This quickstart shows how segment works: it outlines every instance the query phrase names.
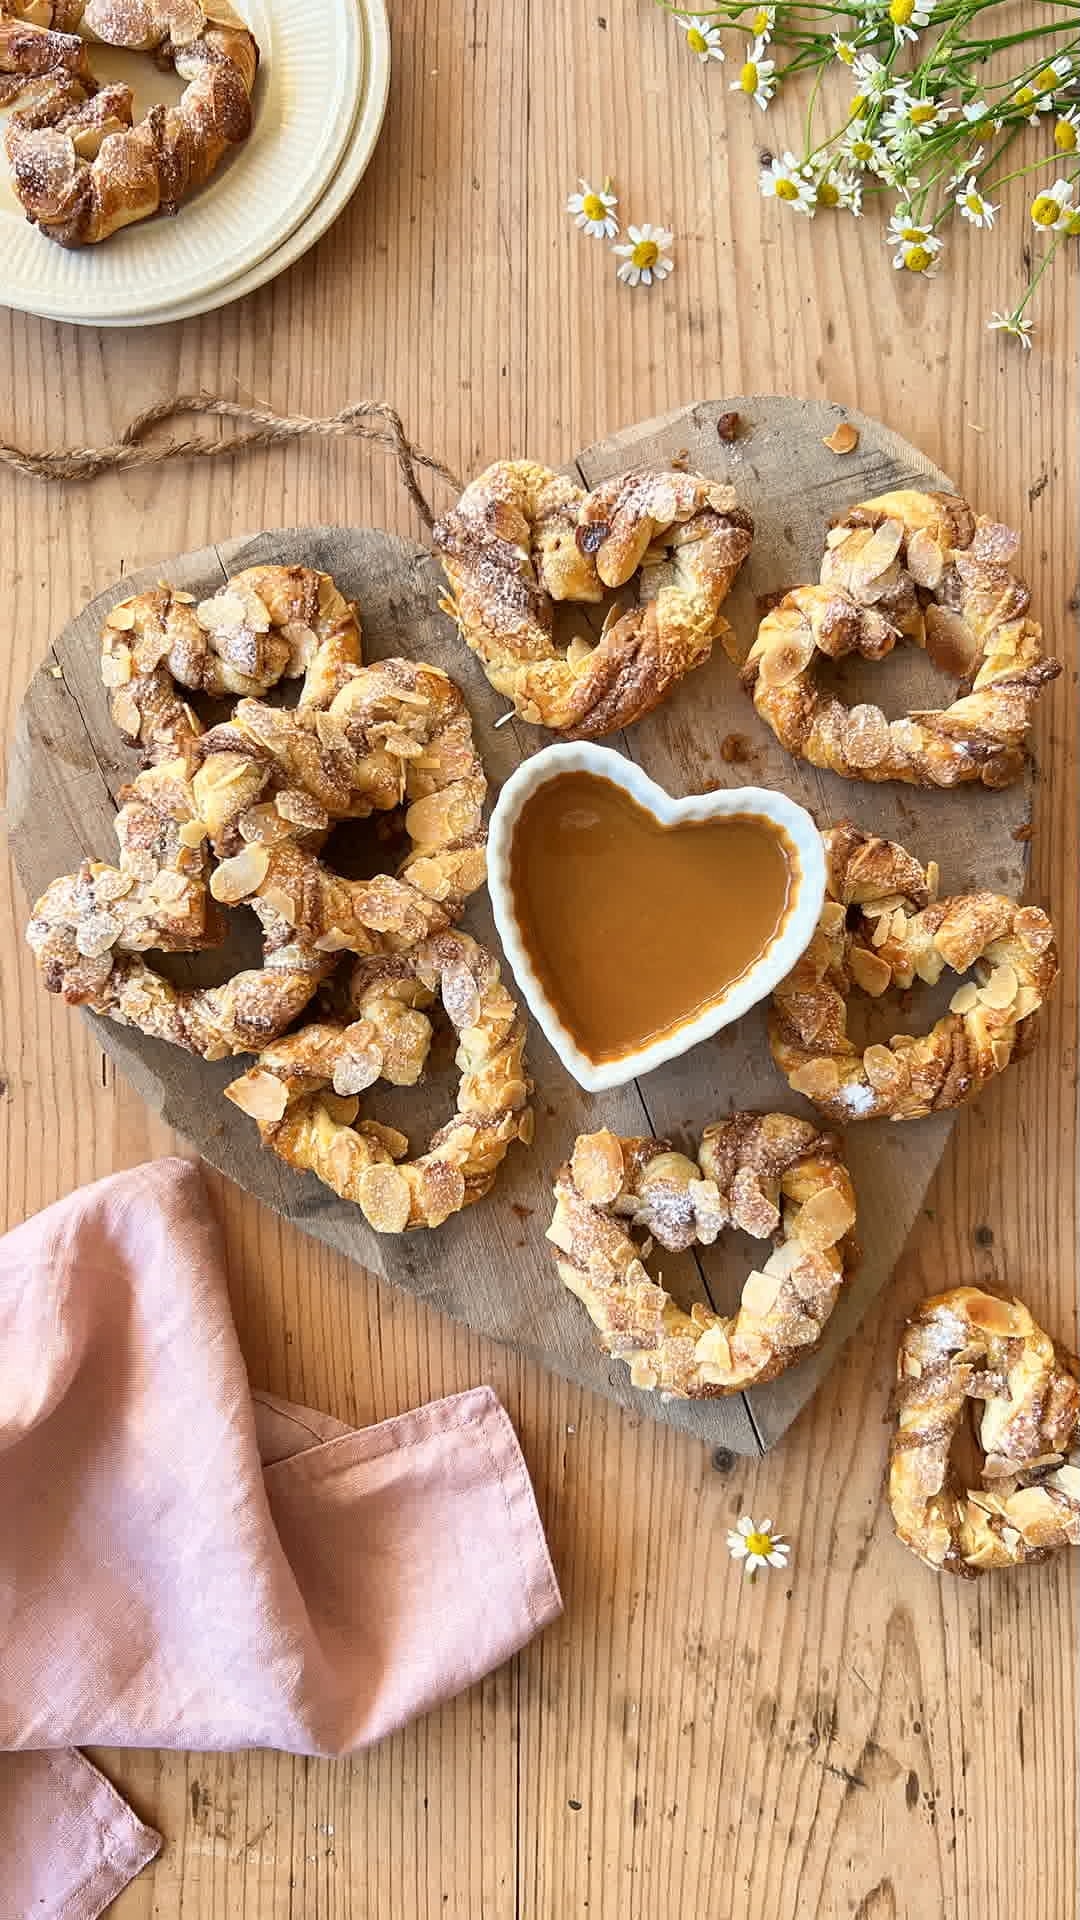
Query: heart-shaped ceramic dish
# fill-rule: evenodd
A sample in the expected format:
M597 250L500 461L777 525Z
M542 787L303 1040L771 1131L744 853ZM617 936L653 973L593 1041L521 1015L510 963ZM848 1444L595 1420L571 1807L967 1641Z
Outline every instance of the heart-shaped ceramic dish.
M587 743L566 743L544 749L525 762L504 784L489 825L488 876L494 916L504 951L531 1012L568 1071L584 1089L594 1092L624 1084L679 1056L742 1016L770 992L807 947L822 909L826 879L821 838L811 814L781 792L755 787L725 789L676 799L653 781L633 762L611 749ZM766 821L783 836L790 869L789 902L778 930L747 969L702 1010L639 1049L598 1061L583 1049L554 1006L531 959L514 907L511 866L515 827L528 800L545 784L567 773L588 773L612 782L665 827L748 815Z

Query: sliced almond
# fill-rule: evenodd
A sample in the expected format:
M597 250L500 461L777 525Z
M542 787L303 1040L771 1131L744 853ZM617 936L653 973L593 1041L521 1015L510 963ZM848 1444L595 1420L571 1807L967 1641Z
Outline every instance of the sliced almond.
M138 738L141 726L141 718L138 705L130 693L120 691L114 695L110 708L112 718L119 729L133 738Z
M816 650L812 633L806 628L801 631L781 633L774 639L770 632L769 641L761 653L760 678L766 687L778 687L788 684L808 667Z
M877 1093L889 1094L898 1090L908 1075L897 1059L895 1052L883 1045L872 1045L865 1050L863 1057L863 1067L868 1081Z
M181 845L190 848L197 848L207 839L207 830L205 826L200 820L192 819L181 824L178 833L178 839Z
M917 528L908 538L906 556L907 568L916 584L930 591L936 589L940 583L944 570L946 555L927 528Z
M230 1101L256 1121L267 1123L279 1121L286 1111L288 1104L288 1090L284 1082L275 1075L258 1068L253 1068L225 1088L225 1095Z
M857 944L853 944L849 953L848 962L852 977L859 988L872 997L878 997L888 989L892 978L892 969L877 953Z
M383 1064L383 1056L381 1048L373 1042L366 1045L359 1042L349 1045L334 1063L332 1078L333 1091L340 1096L356 1095L373 1085L380 1075Z
M1066 1497L1073 1501L1080 1502L1080 1467L1067 1462L1061 1466L1049 1478L1048 1484L1054 1487Z
M109 688L117 688L126 684L131 680L133 672L132 656L128 647L118 644L102 655L100 671L103 684Z
M129 600L118 604L112 608L106 617L105 626L118 631L129 631L134 628L136 621L136 616L133 602Z
M971 1324L992 1335L1009 1338L1023 1338L1028 1329L1029 1317L1024 1309L1011 1302L986 1293L976 1293L968 1300L967 1317Z
M759 1319L764 1319L772 1310L784 1281L784 1275L766 1273L758 1270L752 1270L743 1286L741 1297L741 1309Z
M979 1004L979 991L974 982L965 982L959 987L950 1000L949 1007L949 1012L962 1016L971 1012Z
M248 898L257 891L269 871L270 853L265 847L257 843L248 843L238 854L222 862L213 872L210 879L210 890L213 897L223 904L237 903Z
M356 1184L356 1199L369 1223L376 1231L398 1233L404 1231L408 1223L411 1207L411 1191L409 1183L402 1172L394 1165L383 1164L366 1167L358 1177Z
M571 1173L577 1190L590 1205L606 1206L616 1198L623 1184L624 1166L622 1146L617 1136L605 1129L592 1134L579 1136L574 1148L571 1163Z
M646 1391L655 1390L659 1383L659 1377L647 1355L639 1354L627 1356L630 1360L630 1382L635 1388Z
M823 437L823 444L837 455L848 455L859 445L859 431L850 422L841 421L830 435Z
M792 1227L793 1237L802 1245L817 1251L825 1251L838 1243L854 1224L855 1208L849 1196L841 1188L830 1186L821 1189L809 1198L798 1212Z
M580 636L576 636L570 641L566 655L567 663L572 671L576 672L583 667L592 656L595 649L592 643Z
M97 958L110 951L122 929L122 922L118 917L103 910L83 916L76 927L76 944L78 952L86 958Z
M834 1061L828 1057L811 1059L805 1062L789 1075L789 1083L793 1091L804 1094L812 1100L829 1097L836 1091L840 1083L839 1071Z
M702 1332L694 1349L694 1360L703 1371L707 1384L720 1384L730 1375L732 1368L732 1355L730 1342L723 1325L718 1323Z
M1019 982L1015 970L1010 964L1005 963L994 968L987 982L978 991L978 998L985 1005L995 1010L1002 1010L1011 1006L1015 998Z

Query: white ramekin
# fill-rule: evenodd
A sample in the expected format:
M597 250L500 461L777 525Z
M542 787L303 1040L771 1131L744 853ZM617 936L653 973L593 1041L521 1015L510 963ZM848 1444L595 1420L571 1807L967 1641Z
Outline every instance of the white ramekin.
M822 841L811 814L781 792L753 787L726 789L675 800L633 762L610 749L589 743L568 743L547 747L526 761L504 784L491 819L488 848L488 877L495 921L504 951L532 1013L566 1068L584 1089L595 1092L625 1083L674 1059L742 1016L772 990L807 947L823 906L826 878ZM700 1015L642 1049L614 1060L595 1061L581 1049L551 1004L531 963L514 913L510 874L511 843L516 822L529 795L558 775L583 771L610 779L664 824L742 814L761 816L783 831L794 853L792 897L780 930L750 969Z

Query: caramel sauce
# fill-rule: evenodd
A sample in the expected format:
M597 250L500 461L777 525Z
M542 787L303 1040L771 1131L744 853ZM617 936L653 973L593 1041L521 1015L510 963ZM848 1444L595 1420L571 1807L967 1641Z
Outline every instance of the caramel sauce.
M759 957L782 927L792 896L794 853L784 833L759 815L735 815L665 826L612 781L587 772L571 772L552 777L525 801L514 828L509 869L513 907L522 940L548 998L582 1050L595 1062L619 1058L671 1033L717 1002Z

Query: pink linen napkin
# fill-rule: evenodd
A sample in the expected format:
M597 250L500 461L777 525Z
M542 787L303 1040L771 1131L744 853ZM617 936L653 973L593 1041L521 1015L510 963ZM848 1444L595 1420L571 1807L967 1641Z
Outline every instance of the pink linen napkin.
M508 1418L489 1387L460 1394L361 1431L249 1389L228 1303L219 1236L198 1169L179 1158L141 1167L83 1189L0 1239L0 1750L0 1913L93 1920L160 1844L73 1746L85 1743L205 1750L268 1746L305 1754L336 1755L369 1744L490 1672L562 1610L526 1467Z

